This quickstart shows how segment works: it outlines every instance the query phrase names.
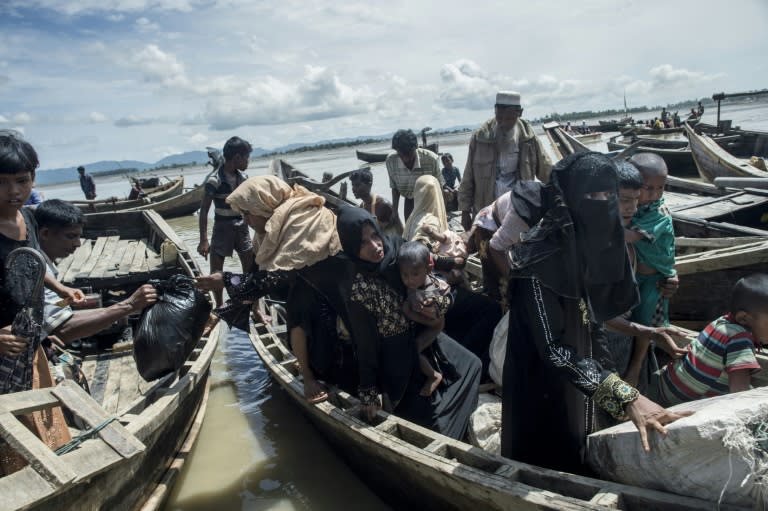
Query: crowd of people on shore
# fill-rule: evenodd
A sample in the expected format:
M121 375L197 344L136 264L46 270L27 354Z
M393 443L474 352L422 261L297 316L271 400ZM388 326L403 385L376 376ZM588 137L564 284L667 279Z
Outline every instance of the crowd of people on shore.
M552 165L523 113L520 94L504 90L497 94L493 116L472 134L463 175L454 166L453 156L421 148L412 130L397 130L386 162L392 201L372 193L373 174L367 168L353 172L349 178L358 204L330 209L322 196L273 176L246 177L251 145L234 136L223 147L223 163L207 180L200 216L199 255L210 258L211 274L197 278L199 288L216 293L216 315L232 326L246 330L254 302L268 294L286 301L288 337L303 380L305 398L313 404L328 399L331 384L358 396L365 419L372 420L382 409L451 437L464 439L481 383L489 382L490 347L495 327L503 320L508 325L502 379L496 383L502 400L502 454L516 460L582 474L586 435L627 418L635 424L647 451L649 432L665 433L665 425L685 415L664 408L685 401L749 389L750 375L760 367L753 352L768 340L768 275L752 275L735 282L731 304L695 339L683 348L684 333L669 324L668 301L678 288L672 220L662 197L668 169L660 157L645 152L617 162L595 151L574 154ZM22 306L2 286L0 344L0 394L32 389L32 370L42 359L41 343L47 335L62 343L105 327L117 317L150 306L157 297L151 285L143 286L122 304L85 315L55 305L59 298L83 300L82 292L61 285L55 278L55 260L74 251L82 234L83 214L63 201L44 201L34 212L22 206L30 194L38 161L32 145L12 133L0 133L0 260L21 245L41 250L48 262L45 334L32 340L12 333L13 318ZM470 253L478 252L482 268L482 289L472 288L463 271ZM446 201L456 201L462 229L451 229ZM237 252L243 273L222 271L224 259ZM209 242L208 212L213 204L215 217Z

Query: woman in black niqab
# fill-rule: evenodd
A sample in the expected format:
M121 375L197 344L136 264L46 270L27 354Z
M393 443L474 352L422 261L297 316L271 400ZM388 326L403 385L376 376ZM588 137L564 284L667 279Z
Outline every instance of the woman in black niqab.
M415 337L417 333L413 324L403 315L402 306L405 296L405 289L401 282L397 262L397 250L403 239L384 237L371 214L361 208L344 207L338 212L337 229L345 256L355 264L349 299L349 329L355 345L359 372L359 397L365 413L370 420L382 405L377 395L382 394L384 408L403 418L451 437L459 439L465 434L470 416L477 404L481 365L479 359L444 333L438 335L432 346L444 377L443 384L429 397L419 395L425 378L418 368L418 354Z
M665 433L663 425L679 417L641 396L638 391L619 378L606 345L602 322L631 308L637 302L637 290L626 252L617 198L618 181L615 166L609 158L599 153L585 152L566 157L553 168L551 180L542 191L543 217L510 253L510 321L503 377L502 454L514 459L561 470L583 472L582 462L587 435L597 429L598 408L619 420L628 417L637 425L647 450L647 427Z

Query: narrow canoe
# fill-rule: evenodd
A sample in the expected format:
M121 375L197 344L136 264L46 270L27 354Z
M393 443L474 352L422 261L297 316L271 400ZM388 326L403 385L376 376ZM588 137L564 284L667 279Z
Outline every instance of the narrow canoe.
M369 486L396 509L455 510L585 510L612 509L697 510L713 508L715 503L538 467L488 453L467 443L446 437L391 414L379 412L371 425L362 419L359 400L342 391L333 388L328 401L313 405L306 401L294 357L287 347L285 338L277 335L271 325L253 324L250 333L251 342L275 380L334 448Z
M114 197L106 199L90 200L83 200L71 201L74 205L78 207L85 213L97 213L118 211L136 208L149 203L162 201L182 194L184 187L184 178L181 176L171 181L165 183L154 189L144 197L135 200L121 199Z
M194 214L200 207L205 191L204 186L198 185L182 194L160 201L152 202L138 207L129 209L128 211L151 210L158 212L164 218L172 218Z
M715 138L705 134L699 134L692 127L685 125L686 133L689 139L692 155L701 178L712 183L716 177L757 177L764 178L768 177L768 173L750 165L747 159L734 155L723 147L732 144L739 144L743 135L735 134L727 134L723 137ZM725 137L730 137L730 143Z
M364 161L368 163L375 163L384 162L390 153L374 153L356 150L356 155L359 160ZM439 155L439 143L435 142L436 143L431 143L425 146L419 146L425 148Z
M698 175L691 150L687 141L683 140L673 140L654 138L648 136L636 138L617 135L609 139L607 146L609 151L620 151L625 149L637 141L644 142L637 148L637 152L648 152L656 154L663 158L667 166L670 175L682 177L694 177Z
M218 341L219 329L200 339L181 369L153 382L146 382L138 375L130 348L125 351L99 349L121 338L122 328L118 327L94 338L82 367L90 382L90 395L68 380L55 387L0 396L0 408L6 412L0 418L0 436L12 445L18 445L31 464L17 472L0 478L0 492L3 496L3 509L65 510L151 510L159 508L179 469L181 449L189 450L196 437L200 420L204 414L210 364ZM131 292L150 278L164 278L173 273L200 275L199 269L181 240L158 214L151 210L93 215L88 220L83 244L73 255L59 263L60 274L64 283L80 287L89 286L105 300L116 293ZM23 427L12 414L47 408L63 404L93 428L113 416L118 419L66 454L56 455ZM160 255L162 242L167 239L177 246L175 257L163 264Z

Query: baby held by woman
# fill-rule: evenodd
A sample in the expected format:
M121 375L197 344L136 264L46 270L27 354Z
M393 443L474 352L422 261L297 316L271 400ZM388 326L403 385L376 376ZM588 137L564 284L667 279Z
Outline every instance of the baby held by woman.
M425 350L431 345L435 338L444 328L444 316L451 303L450 287L447 283L434 275L432 269L434 265L429 249L423 244L419 242L407 242L402 245L398 253L398 261L401 278L403 283L407 289L407 297L403 305L404 314L409 319L426 327L416 338L419 354L419 363L420 369L427 379L421 391L421 396L429 396L436 390L443 378L442 374L433 367L429 359L425 354Z

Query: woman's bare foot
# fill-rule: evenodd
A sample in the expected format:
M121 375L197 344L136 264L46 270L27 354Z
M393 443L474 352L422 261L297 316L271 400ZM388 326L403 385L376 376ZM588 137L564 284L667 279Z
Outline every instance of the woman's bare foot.
M443 378L442 374L436 371L434 371L432 375L427 378L427 380L421 390L419 395L427 397L431 396L437 388L441 382Z
M310 404L314 404L322 402L328 399L328 394L324 386L314 379L310 380L305 379L304 384L304 393L305 397Z
M212 313L211 313L205 326L201 337L207 337L213 329L218 323L220 319L219 317Z

